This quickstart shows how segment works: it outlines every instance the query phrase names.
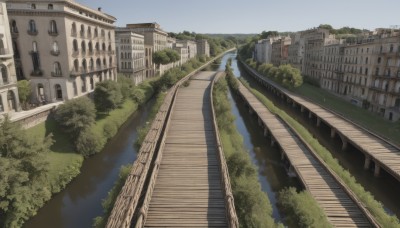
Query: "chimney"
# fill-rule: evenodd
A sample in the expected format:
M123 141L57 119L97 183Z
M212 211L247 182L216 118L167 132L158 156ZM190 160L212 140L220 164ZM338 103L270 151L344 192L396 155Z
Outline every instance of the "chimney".
M101 9L103 8L99 7L98 6L98 11L102 12L101 11Z

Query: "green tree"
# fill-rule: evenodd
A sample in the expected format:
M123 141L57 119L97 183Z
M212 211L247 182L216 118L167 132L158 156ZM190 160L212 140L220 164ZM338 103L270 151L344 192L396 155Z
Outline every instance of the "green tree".
M17 82L18 92L20 103L21 103L24 110L28 109L27 108L27 102L30 98L31 94L31 87L29 81L25 80L22 80Z
M76 141L76 147L77 151L81 153L83 156L87 157L96 153L100 152L101 149L104 144L102 141L102 136L98 132L93 130L89 128L87 128L80 132L79 136Z
M121 94L124 100L130 97L131 97L133 90L135 86L132 80L122 75L120 75L119 74L117 83L119 84L121 92Z
M118 107L122 102L122 96L120 87L117 82L109 80L103 82L97 83L94 93L94 103L96 108L98 112L108 112Z
M278 31L267 31L269 32L264 31L260 34L260 38L262 39L266 39L270 37L278 36L279 35Z
M55 118L59 124L63 127L66 132L70 133L73 140L77 138L81 131L89 127L95 123L96 111L95 107L92 101L88 98L86 96L67 101L63 104L58 107L55 114Z
M46 180L48 163L46 160L46 156L52 143L52 134L49 135L42 141L27 135L17 124L12 123L7 116L4 120L0 121L0 214L0 227L21 227L23 222L35 214L37 209L51 196L50 188Z
M162 64L163 65L178 61L179 59L180 61L180 57L179 53L174 50L168 48L154 53L153 54L153 62L158 65L158 66Z

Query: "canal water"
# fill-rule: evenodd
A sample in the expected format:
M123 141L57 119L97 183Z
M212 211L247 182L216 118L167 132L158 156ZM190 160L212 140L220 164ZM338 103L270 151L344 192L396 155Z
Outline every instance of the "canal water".
M262 190L267 194L273 209L273 218L278 222L283 222L283 216L277 207L277 193L283 188L292 186L300 189L301 183L295 178L289 178L281 158L281 154L277 147L271 147L269 139L263 136L263 129L258 125L257 118L250 114L245 106L243 101L235 94L229 92L228 97L230 101L233 115L235 116L235 124L239 133L242 135L244 145L246 149L251 157L253 164L258 168L258 177ZM232 66L235 76L239 77L241 74L236 63L236 55L234 51L225 55L222 59L218 70L225 70L225 65L228 59L232 58Z
M254 87L258 89L272 101L273 101L275 105L284 110L309 130L320 143L330 151L334 158L336 158L344 169L348 170L363 187L373 195L375 199L383 204L385 209L389 214L393 214L400 218L400 183L394 178L381 169L381 175L378 177L374 177L373 170L363 170L365 156L358 150L351 146L345 151L341 150L342 143L339 137L330 138L330 128L322 122L321 127L317 127L315 117L310 119L307 112L301 113L299 108L294 108L283 99L281 99L268 92L243 69L237 64L237 60L233 58L237 55L232 55L232 67L234 69L235 75L239 75L244 78Z
M122 165L132 164L136 159L136 150L134 143L137 137L137 129L144 124L151 108L154 103L154 99L152 99L136 111L126 122L120 129L116 136L106 145L102 152L95 155L85 160L81 169L81 173L62 191L54 196L45 206L38 211L38 214L26 223L24 227L35 228L87 228L92 226L93 218L102 215L103 211L101 203L113 186L118 177L119 171Z

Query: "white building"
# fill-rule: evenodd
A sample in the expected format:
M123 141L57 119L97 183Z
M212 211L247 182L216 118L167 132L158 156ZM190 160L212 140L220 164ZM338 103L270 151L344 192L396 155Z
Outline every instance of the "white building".
M142 82L146 78L145 73L145 57L144 36L142 35L131 32L116 32L116 48L117 52L118 72L126 77L131 79L136 85Z
M8 18L5 1L1 0L0 3L0 19L2 23L0 23L0 75L1 73L0 82L0 114L8 113L15 111L19 111L20 107L18 94L16 73L15 70L15 65L13 57L12 41L10 33L10 30Z
M271 63L272 51L272 43L280 39L280 37L269 37L271 38L259 40L255 45L255 51L254 56L256 61L262 64L265 63Z

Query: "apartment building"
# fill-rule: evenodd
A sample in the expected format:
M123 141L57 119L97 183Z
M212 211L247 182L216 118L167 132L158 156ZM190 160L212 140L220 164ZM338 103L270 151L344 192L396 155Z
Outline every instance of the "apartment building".
M17 81L13 56L12 41L11 37L9 23L5 0L0 0L0 19L2 23L0 23L0 75L1 73L0 82L0 114L8 113L20 110L19 98L18 94Z
M136 24L127 24L126 27L121 28L117 28L117 32L128 32L128 31L143 35L144 36L145 58L146 73L146 78L155 76L163 67L161 64L160 69L156 69L156 67L153 61L153 53L164 49L168 47L167 39L168 33L162 30L159 24L155 23L138 23Z
M199 56L202 55L207 56L205 57L210 57L210 47L207 40L205 39L201 39L196 41L197 43L197 52Z
M282 38L280 37L269 37L271 38L259 40L255 45L254 56L254 57L256 61L262 64L265 63L271 63L272 53L272 44L273 42L278 40Z
M340 93L340 88L342 84L343 78L343 73L341 69L342 65L342 61L344 53L344 48L341 40L330 40L325 43L323 50L323 61L321 78L320 83L320 87L335 93Z
M116 31L116 48L117 52L118 72L126 77L131 79L136 85L142 82L146 78L145 73L146 68L145 63L145 57L144 36L142 35L131 32L120 32Z
M17 77L29 79L33 90L32 102L39 104L67 100L90 93L97 82L104 80L116 80L116 65L114 23L117 19L105 13L100 10L94 10L77 3L72 0L64 1L43 0L39 1L9 0L7 4L15 55Z
M189 60L189 50L187 46L184 46L184 44L180 42L178 42L174 44L173 49L179 53L181 59L179 63L179 65L181 65L185 63Z
M288 64L289 64L296 68L300 70L300 72L302 71L303 67L304 51L305 53L304 46L304 40L301 32L297 32L295 33L290 35L291 41L291 45L289 45L288 50Z
M279 39L274 41L272 44L271 59L271 63L276 66L278 66L282 64L287 64L288 62L288 57L289 47L291 43L291 38L289 37L282 37Z
M176 42L180 44L182 44L182 46L188 49L188 58L191 59L196 57L197 55L197 43L195 41L187 40L177 40Z

